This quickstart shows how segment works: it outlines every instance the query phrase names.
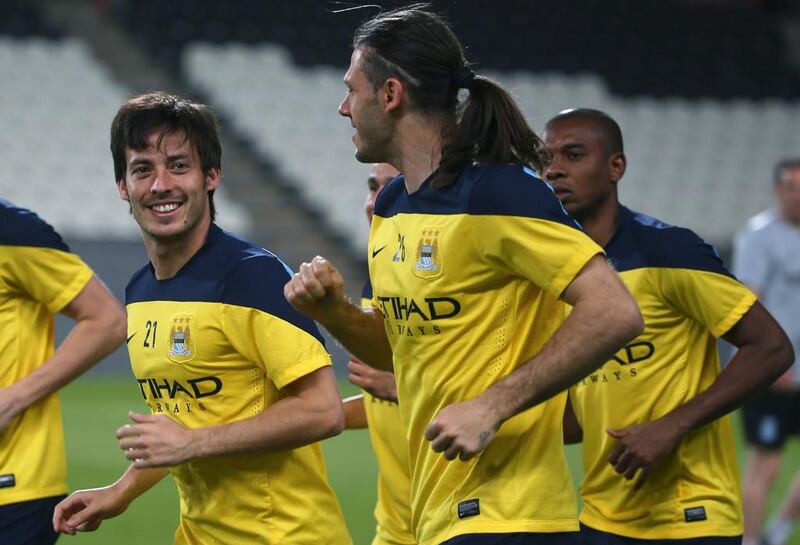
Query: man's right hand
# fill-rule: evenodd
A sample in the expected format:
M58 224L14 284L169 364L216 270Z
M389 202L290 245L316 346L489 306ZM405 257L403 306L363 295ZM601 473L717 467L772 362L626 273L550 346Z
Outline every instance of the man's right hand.
M309 263L301 263L299 270L285 286L284 291L285 297L296 310L309 317L324 324L331 319L335 319L335 310L344 300L344 281L338 270L327 260L321 256L317 256Z
M73 493L56 506L53 515L53 527L55 531L70 535L74 535L78 532L94 531L98 528L103 520L117 516L124 512L128 505L119 490L112 485L101 488L80 490Z

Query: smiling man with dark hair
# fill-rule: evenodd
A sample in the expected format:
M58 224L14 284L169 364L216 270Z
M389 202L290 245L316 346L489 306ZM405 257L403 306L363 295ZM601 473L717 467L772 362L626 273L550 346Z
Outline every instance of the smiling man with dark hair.
M337 500L328 485L319 440L339 433L345 423L339 393L319 331L312 321L298 314L284 299L281 291L291 272L275 255L217 227L212 220L212 194L221 182L219 144L215 120L208 107L158 92L133 98L120 109L112 126L112 145L119 196L130 204L132 215L139 225L150 262L134 274L126 290L130 359L141 393L153 415L130 414L134 423L117 430L118 443L132 464L114 485L73 493L56 508L53 526L64 533L95 530L104 519L119 515L135 499L171 472L178 486L182 509L174 544L245 543L308 545L351 543Z

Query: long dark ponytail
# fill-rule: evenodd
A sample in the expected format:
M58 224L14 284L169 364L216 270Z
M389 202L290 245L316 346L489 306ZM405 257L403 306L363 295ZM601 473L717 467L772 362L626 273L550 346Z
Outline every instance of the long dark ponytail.
M443 148L436 183L442 185L452 182L465 167L475 163L515 163L541 170L542 141L530 127L520 109L508 92L490 78L475 75L470 68L458 39L443 18L426 10L428 4L417 4L382 13L362 24L356 32L353 41L354 48L365 47L364 70L373 87L378 88L390 77L397 77L405 84L412 107L427 115L443 115L454 121L444 123ZM458 101L459 89L467 89L469 94L463 102Z

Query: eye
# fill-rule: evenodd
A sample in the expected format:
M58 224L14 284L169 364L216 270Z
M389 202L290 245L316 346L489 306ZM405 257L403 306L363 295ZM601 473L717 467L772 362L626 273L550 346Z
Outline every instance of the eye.
M576 161L582 158L584 154L579 152L570 152L567 154L567 158L571 161Z

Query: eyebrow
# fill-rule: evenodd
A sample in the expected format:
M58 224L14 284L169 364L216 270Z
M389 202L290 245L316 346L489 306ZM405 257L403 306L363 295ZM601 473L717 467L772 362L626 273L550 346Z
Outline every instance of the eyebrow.
M178 160L183 160L187 161L191 160L191 154L187 153L179 153L181 154L176 154L167 156L167 162L172 162Z
M147 165L152 163L151 159L145 158L137 158L130 161L129 160L128 166L131 167L141 165Z
M167 162L170 163L178 160L191 161L191 154L185 153L176 154L167 156ZM149 158L142 157L131 160L128 164L128 166L136 166L144 164L151 164L154 162Z

